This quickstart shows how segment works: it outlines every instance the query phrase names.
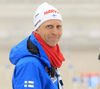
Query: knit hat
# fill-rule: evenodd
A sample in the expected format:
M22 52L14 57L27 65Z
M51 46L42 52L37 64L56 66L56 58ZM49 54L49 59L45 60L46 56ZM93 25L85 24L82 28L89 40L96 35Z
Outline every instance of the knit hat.
M62 21L62 19L61 15L60 15L58 10L54 7L45 2L44 3L40 5L37 9L33 18L34 22L35 30L44 22L51 19L58 19Z

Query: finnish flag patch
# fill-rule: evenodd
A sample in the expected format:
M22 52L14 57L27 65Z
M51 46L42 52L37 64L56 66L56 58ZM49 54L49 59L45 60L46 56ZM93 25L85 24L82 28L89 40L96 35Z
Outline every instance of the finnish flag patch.
M34 88L34 81L24 81L24 87L27 87Z

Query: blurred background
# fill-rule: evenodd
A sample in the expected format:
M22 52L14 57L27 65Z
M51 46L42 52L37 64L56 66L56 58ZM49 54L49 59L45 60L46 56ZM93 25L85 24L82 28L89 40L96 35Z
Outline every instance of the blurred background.
M12 89L12 84L11 86L12 81L12 77L14 66L9 61L9 53L12 47L19 43L22 40L32 33L31 32L34 30L33 20L33 16L37 7L42 3L45 1L52 5L58 9L62 15L63 19L63 35L60 41L59 42L60 47L63 54L66 59L62 66L59 70L61 73L62 78L64 83L64 89L97 89L98 84L99 80L100 68L100 62L98 59L98 57L100 53L100 0L0 0L0 61L1 59L0 66L0 89Z

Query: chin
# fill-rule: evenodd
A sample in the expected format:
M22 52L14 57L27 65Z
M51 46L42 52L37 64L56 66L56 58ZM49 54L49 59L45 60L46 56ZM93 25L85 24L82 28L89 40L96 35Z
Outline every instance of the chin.
M52 46L56 46L56 44L48 44L48 45L54 47Z

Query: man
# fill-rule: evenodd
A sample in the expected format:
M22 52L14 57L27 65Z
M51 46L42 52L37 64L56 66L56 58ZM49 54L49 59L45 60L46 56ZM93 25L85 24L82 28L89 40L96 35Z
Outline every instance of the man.
M63 84L58 71L57 68L60 68L62 64L62 61L66 61L65 60L61 52L60 51L59 45L57 43L62 35L62 18L58 10L54 7L45 2L38 7L34 16L34 21L35 31L33 31L31 35L22 41L17 45L12 48L10 54L9 58L11 62L11 63L15 65L14 73L13 74L12 85L13 89L62 89Z

